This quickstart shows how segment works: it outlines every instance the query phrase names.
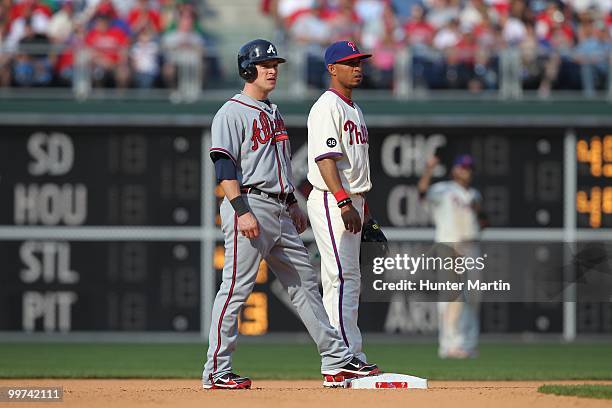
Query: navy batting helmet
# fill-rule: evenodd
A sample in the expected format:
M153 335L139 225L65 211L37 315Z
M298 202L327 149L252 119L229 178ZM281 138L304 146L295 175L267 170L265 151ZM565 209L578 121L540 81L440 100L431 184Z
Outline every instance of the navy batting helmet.
M255 66L258 63L273 60L275 60L283 64L286 60L278 55L276 47L269 41L261 39L257 39L247 43L240 48L238 55L238 67L240 76L247 81L252 81L256 79L257 75L257 70Z

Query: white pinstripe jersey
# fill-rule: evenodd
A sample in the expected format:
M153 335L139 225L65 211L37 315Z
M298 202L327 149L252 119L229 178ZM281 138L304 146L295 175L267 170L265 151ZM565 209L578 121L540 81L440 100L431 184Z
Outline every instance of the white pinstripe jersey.
M336 162L343 188L349 193L360 193L369 191L372 186L370 176L368 132L361 109L353 102L331 89L321 95L311 109L308 119L308 179L313 186L321 190L328 190L316 163L321 158L339 158Z
M426 194L426 199L431 207L432 215L435 226L435 241L450 243L475 240L479 238L480 234L480 227L478 221L477 214L474 208L474 204L482 202L482 197L478 191L471 187L467 189L452 181L442 181L431 185Z

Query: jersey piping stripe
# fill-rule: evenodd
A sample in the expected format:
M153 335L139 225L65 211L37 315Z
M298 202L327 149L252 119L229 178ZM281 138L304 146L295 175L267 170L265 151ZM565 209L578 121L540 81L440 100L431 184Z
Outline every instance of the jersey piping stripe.
M282 195L284 192L284 186L282 180L281 168L281 164L278 152L277 144L275 144L274 147L275 151L275 155L277 163L278 177L279 182Z
M339 301L338 305L339 309L339 320L341 332L344 341L347 347L350 347L348 340L346 336L343 321L343 307L342 309L343 300L344 278L343 279L342 267L339 256L333 232L328 202L328 196L329 192L325 191L324 194L324 203L329 232L336 261L337 265L340 282L339 297Z
M353 108L354 108L354 104L352 100L346 97L336 90L332 88L329 88L328 90L336 95L348 105Z
M214 147L216 148L211 148L208 150L212 153L213 152L217 152L222 153L228 156L234 163L236 166L237 162L235 158L234 158L230 152L225 149L221 148L218 148Z
M285 158L285 162L289 161L287 159L291 160L291 159L287 153L286 144L284 139L282 143L283 147L283 157ZM289 178L287 178L288 186L289 187L291 187L293 193L294 190L295 192L295 188L291 182Z
M213 356L213 373L217 372L217 358L221 345L221 329L223 318L232 296L236 280L237 264L237 247L238 231L237 226L238 216L236 212L234 215L234 241L233 262L232 281L227 299L222 310L221 314L219 318L217 330L217 346Z
M320 160L328 158L339 157L343 156L343 153L337 152L330 152L317 156L314 160L315 162Z
M248 107L259 111L262 112L266 113L264 110L256 106L248 104L239 100L231 98L230 101L238 103Z
M248 107L259 111L264 113L269 114L269 113L262 109L256 106L248 104L233 98L229 100L243 105ZM274 136L274 141L276 142L280 141L287 140L289 137L286 131L284 131Z

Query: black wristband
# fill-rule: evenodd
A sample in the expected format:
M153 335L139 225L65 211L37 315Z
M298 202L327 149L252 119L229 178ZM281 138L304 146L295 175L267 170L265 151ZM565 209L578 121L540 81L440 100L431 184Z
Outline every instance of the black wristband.
M230 203L237 214L238 216L242 216L250 211L247 205L242 196L241 197L240 195L229 201L231 202Z
M347 199L342 200L339 202L337 204L338 207L341 208L352 203L352 200L349 198L345 198Z
M297 203L298 201L294 194L295 193L289 193L287 196L286 202L287 206L291 206L293 204Z

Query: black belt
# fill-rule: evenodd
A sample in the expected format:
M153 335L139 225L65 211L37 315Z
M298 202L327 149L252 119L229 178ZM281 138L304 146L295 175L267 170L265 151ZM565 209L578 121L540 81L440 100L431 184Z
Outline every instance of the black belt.
M257 188L253 187L242 187L241 189L241 193L250 194L260 195L264 197L267 197L272 198L280 202L284 202L287 200L288 194L286 193L281 193L279 194L275 193L271 193L265 192Z

